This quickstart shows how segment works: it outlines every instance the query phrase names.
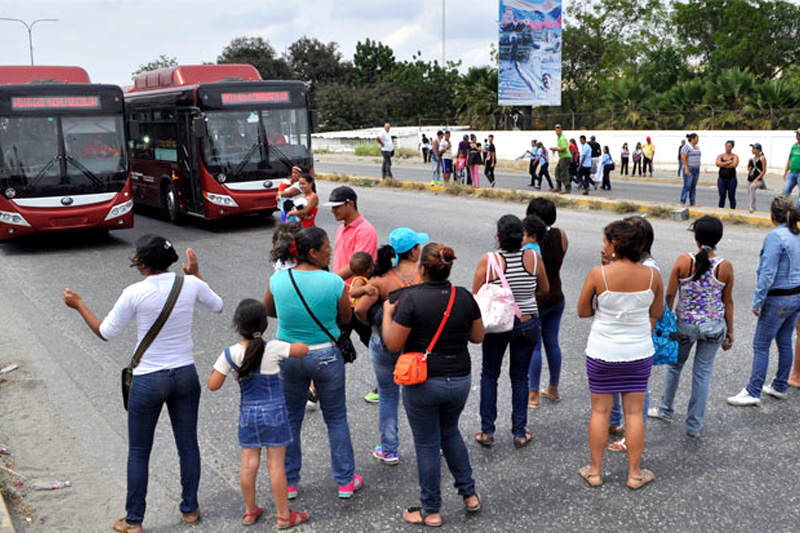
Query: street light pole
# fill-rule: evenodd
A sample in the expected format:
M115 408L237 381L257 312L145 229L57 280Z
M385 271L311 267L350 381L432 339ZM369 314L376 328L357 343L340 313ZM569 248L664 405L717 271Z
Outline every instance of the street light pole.
M446 43L445 45L446 39L446 0L442 0L442 68L445 69L446 53Z
M19 19L13 18L0 17L0 20L5 21L19 22L25 26L28 32L29 38L29 42L30 60L32 67L34 64L34 60L32 38L32 31L34 25L40 22L54 22L59 21L59 19L49 18L42 19L38 19L34 20L29 24L23 20Z

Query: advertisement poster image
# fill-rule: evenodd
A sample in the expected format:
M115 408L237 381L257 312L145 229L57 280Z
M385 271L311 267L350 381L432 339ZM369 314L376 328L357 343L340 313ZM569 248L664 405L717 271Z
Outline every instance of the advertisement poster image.
M521 106L559 106L561 102L561 94L562 4L561 0L499 0L500 32L499 36L498 105Z

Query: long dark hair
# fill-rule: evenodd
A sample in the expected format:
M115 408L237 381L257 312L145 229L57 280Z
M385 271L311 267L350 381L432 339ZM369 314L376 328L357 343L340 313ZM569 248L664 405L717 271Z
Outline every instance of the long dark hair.
M387 244L378 249L377 262L372 275L377 277L382 276L390 271L395 265L395 257L398 261L409 259L410 254L414 249L415 247L401 254L397 254L394 248L391 245Z
M604 234L608 242L613 244L616 254L620 257L625 258L635 263L639 262L642 253L640 241L641 234L639 228L633 223L627 220L617 220L607 225L604 229Z
M556 223L557 211L555 203L547 198L535 198L530 201L526 211L526 215L536 215L543 221L546 226L546 230L544 235L538 242L542 251L542 255L545 255L555 248L556 242L562 238L554 232L552 226Z
M422 248L420 263L427 275L434 281L444 281L448 279L453 263L456 257L453 249L445 245L437 243L428 243Z
M266 308L262 303L254 299L245 299L240 302L234 314L233 326L242 337L248 340L243 360L238 373L239 379L245 378L259 370L262 361L265 345L262 336L268 325Z
M691 279L696 282L711 268L711 264L709 256L710 252L714 249L723 236L723 223L718 217L707 215L697 219L691 226L696 241L701 247L700 251L695 255L695 272Z
M797 224L800 222L800 211L789 196L779 196L774 198L770 208L772 220L778 223L785 223L792 234L800 234L800 229Z

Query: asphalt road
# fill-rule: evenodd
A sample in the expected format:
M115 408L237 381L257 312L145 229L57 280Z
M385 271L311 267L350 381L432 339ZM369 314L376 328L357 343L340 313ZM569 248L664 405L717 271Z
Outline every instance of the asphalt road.
M681 187L680 183L665 183L617 180L618 172L614 170L611 175L612 191L593 190L589 193L593 196L630 200L641 200L678 203L680 199ZM344 160L324 155L318 156L314 169L323 173L337 173L380 178L380 163ZM396 160L392 167L394 177L401 180L429 182L431 178L431 169L426 165L406 160ZM529 185L531 177L527 173L504 171L496 171L497 187L528 190L534 190ZM718 205L718 193L715 179L704 178L697 188L697 205L714 207ZM775 191L779 184L777 176L769 176L767 182L774 190L758 190L756 206L758 211L768 211L771 200L779 191ZM740 170L736 195L737 209L747 211L749 202L744 173ZM656 177L676 179L675 173L656 169ZM555 164L550 164L551 178L555 186ZM481 184L485 187L489 184L481 173ZM545 179L543 183L544 191L549 187Z
M590 490L576 472L588 461L587 431L589 400L583 354L590 321L577 319L574 308L587 269L598 263L602 227L616 216L607 212L560 210L557 225L566 230L571 243L562 274L567 301L561 334L564 357L560 404L546 402L529 416L534 442L522 451L513 448L510 431L510 387L505 372L500 384L497 444L492 450L481 449L470 436L479 429L480 346L473 346L473 389L461 423L485 510L475 517L466 517L446 469L442 477L445 529L452 531L597 531L794 531L800 502L800 477L796 475L800 403L796 390L782 403L766 397L762 409L729 407L723 399L744 387L752 361L751 341L755 322L749 311L757 259L764 231L738 226L728 227L718 253L733 260L736 274L736 341L733 350L718 354L702 439L687 438L683 426L690 380L686 372L677 395L675 423L650 422L642 464L655 472L656 481L639 493L626 490L626 456L608 453L604 467L605 487ZM152 231L168 237L179 248L192 247L198 254L203 276L227 303L221 316L198 310L195 317L195 359L203 381L221 349L236 339L229 322L234 308L241 298L262 296L271 269L266 260L275 224L261 218L233 219L214 225L173 226L161 220L139 214L134 229L116 232L104 239L86 235L62 236L0 244L0 286L8 331L34 331L18 341L36 372L45 379L55 416L69 424L68 435L47 435L47 428L40 429L43 438L79 443L74 452L86 471L105 471L108 482L96 487L76 484L70 490L90 493L103 520L94 526L79 522L88 510L78 509L59 517L65 531L100 531L123 512L126 424L119 397L118 375L136 341L133 326L111 343L103 344L86 329L78 316L59 302L65 285L77 290L98 314L106 313L124 287L140 278L127 264L136 237ZM365 350L348 370L348 408L358 471L364 476L365 488L350 501L338 501L330 470L326 433L320 412L308 413L304 428L304 464L300 498L293 505L310 509L313 521L300 531L409 531L399 518L401 508L418 503L416 468L410 430L400 407L401 465L392 468L373 461L369 452L378 440L377 407L361 400L374 381ZM167 416L164 412L153 449L146 527L148 531L239 531L242 506L238 485L240 458L236 435L239 394L235 383L227 383L219 393L202 392L199 435L204 464L200 495L203 523L189 530L178 525L178 465ZM469 286L480 254L494 247L494 223L503 213L523 213L524 206L432 194L361 188L359 205L384 240L393 227L409 225L453 246L458 256L452 277L456 283ZM680 253L693 250L686 224L655 220L655 257L666 270ZM259 479L259 500L267 510L261 528L271 528L275 518L264 468ZM336 225L330 212L322 210L317 222L332 235ZM659 397L664 369L658 368L650 380L654 400ZM331 185L320 182L320 195L326 197Z

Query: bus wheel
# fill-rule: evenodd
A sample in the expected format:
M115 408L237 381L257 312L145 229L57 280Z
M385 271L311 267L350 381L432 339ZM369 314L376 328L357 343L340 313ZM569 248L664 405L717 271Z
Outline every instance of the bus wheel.
M178 197L172 182L167 182L167 185L163 188L162 203L162 208L167 218L173 223L179 225L183 223L184 217L180 210L178 203Z

